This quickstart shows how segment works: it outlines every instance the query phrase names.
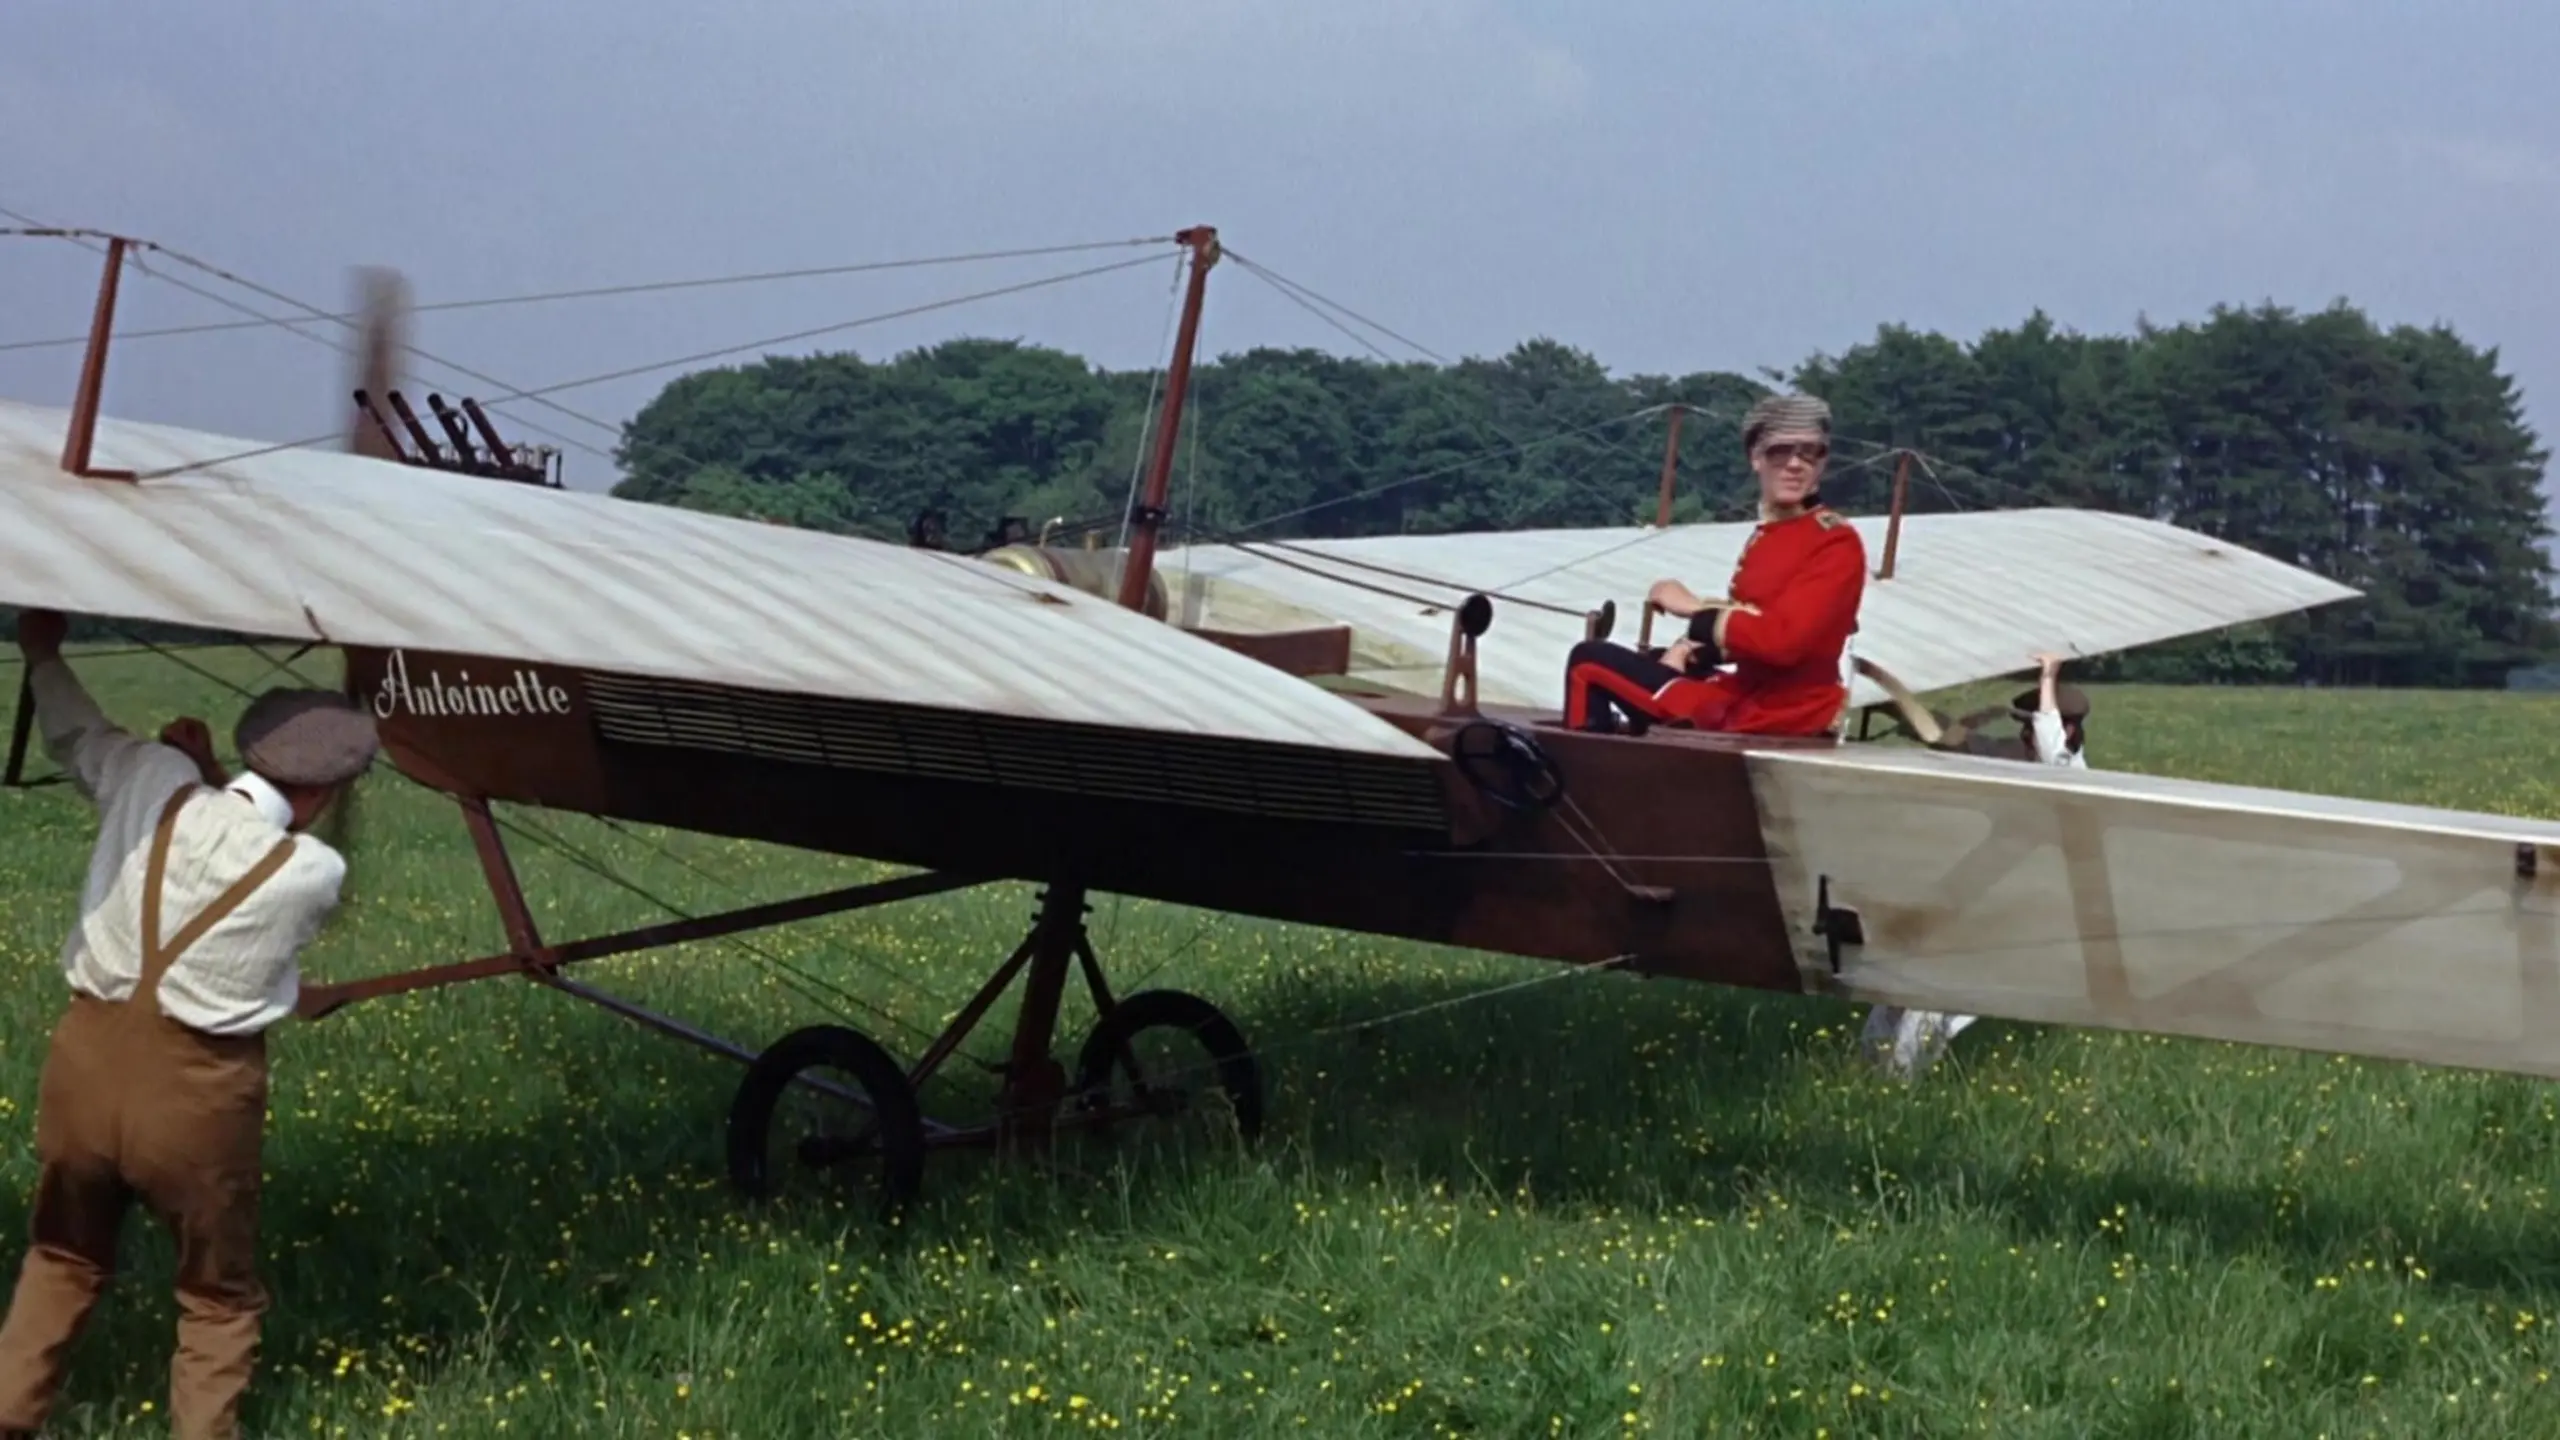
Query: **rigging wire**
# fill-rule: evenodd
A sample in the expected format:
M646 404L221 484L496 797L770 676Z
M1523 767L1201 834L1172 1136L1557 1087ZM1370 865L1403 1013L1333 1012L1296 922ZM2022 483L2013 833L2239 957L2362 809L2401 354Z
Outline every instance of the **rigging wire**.
M83 659L116 658L183 650L235 649L255 645L251 641L240 639L177 641L126 644L109 648L83 649L80 653ZM23 657L13 651L0 654L0 667L25 664Z
M1514 588L1557 573L1578 568L1615 554L1663 539L1675 533L1679 526L1658 528L1648 527L1635 535L1598 548L1586 554L1553 564L1506 584L1506 588ZM1835 468L1830 474L1843 474L1888 460L1896 452L1885 450L1876 455Z
M353 356L353 350L298 328L311 322L271 316L173 274L162 273L143 264L136 252L171 253L156 242L128 238L129 247L127 263L148 277L253 318L261 325L280 327L293 334L331 348L342 355ZM97 231L44 226L16 210L0 204L0 215L24 222L29 229L17 233L64 239L95 254L105 253L106 248L89 237L116 238Z
M799 341L1109 273L1155 262L1158 257L1146 256L859 317L855 319L764 338L537 387L514 389L483 404L498 405L527 400L546 403L549 395ZM334 430L320 436L162 468L140 474L139 479L157 479L334 440L342 433Z
M155 242L138 242L157 250L161 250L209 274L226 279L251 291L303 311L318 320L338 323L348 328L356 328L354 323L317 307L192 257L169 252ZM228 298L189 283L178 277L143 270L148 274L232 309L253 317L257 323L280 326L288 332L323 345L344 356L350 356L354 353L350 348L311 334L298 327L303 323L270 316ZM1369 497L1395 489L1404 484L1416 483L1450 472L1444 469L1410 477L1372 490L1319 503L1295 512L1267 518L1244 527L1247 531L1335 505ZM489 408L498 409L518 398L531 398L536 403L605 432L621 435L621 427L581 413L550 399L540 392L524 392L507 398L489 402ZM1556 443L1579 434L1590 433L1601 426L1594 426L1533 442L1521 443L1506 434L1498 427L1494 427L1496 434L1503 436L1507 446L1489 449L1451 469L1460 468L1475 461L1506 453L1523 454L1549 443ZM422 360L484 383L507 387L507 382L434 355L414 345L403 345L404 350ZM518 415L511 415L511 419L539 433L550 436L585 452L597 455L611 462L620 463L617 457L601 448L576 439ZM338 438L335 431L331 435L298 442L291 442L217 460L201 461L192 466L154 473L153 478L191 468L196 468L319 443ZM706 462L665 442L638 437L623 436L627 443L635 443L653 446L697 468L705 466ZM1324 301L1383 333L1425 354L1437 358L1435 354L1373 321L1369 321L1336 302ZM1245 261L1246 270L1278 288L1296 284L1253 262ZM1136 485L1144 464L1146 453L1145 436L1142 432L1141 443L1134 461L1130 488L1129 505L1134 506ZM1151 378L1150 394L1145 419L1148 423L1146 430L1151 431L1156 397L1162 378L1161 373ZM75 243L85 243L79 237L93 232L70 232L47 227L41 230L43 234L75 239ZM1128 517L1124 506L1124 512L1117 522L1121 530L1120 545L1125 552ZM32 218L0 206L0 212L33 226L37 224ZM1659 411L1665 407L1656 406L1622 418L1631 419ZM1303 306L1308 303L1284 287L1282 293ZM602 381L573 382L567 387L547 387L554 390ZM964 297L952 304L964 303L980 297ZM1328 324L1337 324L1317 310L1318 317L1326 319ZM1195 454L1198 440L1196 430L1192 437ZM1146 241L1118 242L1136 244L1151 243ZM1087 527L1079 526L1076 533L1082 533ZM1133 264L1144 263L1143 259L1127 263ZM1179 286L1179 269L1174 284ZM87 245L93 251L99 248L94 245ZM1107 270L1122 267L1101 267ZM1080 275L1062 278L1082 278ZM1169 329L1171 322L1170 315L1167 323ZM757 344L780 342L753 342ZM1360 338L1355 334L1351 337L1356 340ZM1099 248L1095 247L1072 247L1077 248Z
M1269 268L1247 258L1230 248L1222 248L1222 254L1236 261L1243 268L1295 298L1301 294L1311 301L1334 310L1443 366L1449 366L1451 362L1436 352L1307 288Z
M1192 411L1192 422L1188 427L1188 449L1182 483L1185 496L1185 512L1180 533L1187 535L1196 518L1202 485L1199 469L1200 438L1206 424L1195 399ZM1192 584L1194 549L1186 543L1182 548L1182 594L1187 602L1193 598Z
M1377 1031L1443 1011L1470 1007L1526 991L1560 985L1592 975L1614 972L1638 958L1631 952L1591 962L1560 962L1552 969L1520 980L1488 986L1374 1015L1302 1029L1278 1039L1258 1042L1250 1052L1257 1063L1344 1036L1369 1037ZM1227 1062L1214 1054L1207 1059L1181 1065L1148 1067L1143 1080L1152 1089L1169 1080L1219 1079ZM997 1123L1036 1113L1033 1102L1009 1106L999 1097L989 1117Z
M1147 256L1106 264L859 317L851 320L703 351L671 359L618 369L587 377L516 391L498 398L496 403L541 397L662 370L703 363L752 350L791 343L894 320L1106 274L1156 262L1160 257Z
M1383 363L1394 364L1394 359L1387 351L1282 285L1267 272L1232 252L1226 252L1249 274L1269 285L1277 292L1327 325L1378 357Z
M1319 569L1312 565L1279 555L1263 555L1259 558L1352 588L1363 590L1419 607L1427 611L1450 608L1452 602L1414 595L1371 582L1360 580ZM1244 546L1233 547L1243 551Z
M1374 496L1410 484L1433 478L1477 461L1505 454L1525 454L1534 449L1596 431L1609 425L1661 412L1672 407L1668 405L1658 405L1645 408L1612 421L1606 421L1531 442L1520 442L1509 436L1498 427L1492 427L1506 442L1505 446L1492 448L1446 469L1435 470L1350 495L1339 497L1294 511L1256 521L1233 533L1240 535L1245 532L1336 505ZM218 267L178 252L167 251L155 242L141 242L212 275L222 278L262 295L306 312L317 320L329 321L353 328L352 322L292 297ZM1437 359L1437 354L1338 303L1326 299L1255 262L1241 260L1247 271L1273 285L1294 302L1313 309L1290 288L1300 291L1357 319L1382 333L1424 354ZM517 399L528 399L603 431L620 434L622 428L571 409L547 398L548 393L598 383L609 378L623 378L624 373L528 391L518 391L489 403L490 408L497 409ZM299 328L300 323L269 316L224 297L190 284L175 276L165 276L146 270L148 274L210 299L255 318L259 323L280 325L292 333L322 344L342 355L352 355L353 350L315 335L311 335ZM219 459L195 462L191 465L155 472L149 478L158 478L188 470L305 446L337 438L336 431L327 436L269 447ZM485 383L505 387L507 382L434 355L413 345L403 345L403 349L423 360ZM558 431L519 416L511 416L516 422L536 431L550 436L581 450L597 455L619 464L618 458L598 447L565 435ZM626 442L650 445L660 449L697 468L703 467L706 462L662 441L625 436ZM1143 437L1134 461L1130 489L1129 504L1134 505L1136 484L1144 464L1146 449ZM1145 263L1146 256L1137 260L1061 277L1051 281L1031 282L1032 284L1055 283L1113 269ZM1161 381L1161 373L1151 378L1150 394L1145 419L1150 423L1153 418L1156 397ZM1124 507L1124 512L1117 522L1121 530L1120 545L1124 552L1126 547L1128 517ZM75 239L90 232L73 232L47 228L40 233ZM36 223L30 217L0 206L0 214L6 214L32 225ZM965 297L942 303L952 305L967 303L987 295ZM754 348L760 344L782 343L781 341L763 341L736 348ZM1139 240L1126 242L1103 242L1109 244L1146 244L1152 242ZM1195 430L1191 437L1195 456L1199 437ZM1321 311L1314 311L1322 318L1339 329L1339 324L1324 316ZM1091 527L1081 525L1074 528L1074 533L1082 533ZM683 364L702 357L692 357L670 363ZM1578 474L1567 478L1582 483ZM1097 245L1065 248L1101 248ZM1179 285L1179 267L1174 284ZM873 321L858 321L853 324L874 323ZM1700 407L1683 407L1694 410ZM1355 340L1361 338L1353 334Z
M875 1016L929 1045L936 1038L933 1032L876 1003L867 1001L838 985L807 972L740 935L709 936L764 962L775 973L793 983L803 998L825 1009L831 995L837 1002ZM548 845L580 868L685 922L702 918L612 870L602 862L591 859L576 847L542 829L515 822L501 822ZM895 973L884 967L878 967L883 975Z
M1445 367L1451 363L1445 357L1352 310L1231 251L1226 251L1246 272L1388 364L1397 363L1385 350L1334 318L1318 305L1331 307ZM1601 493L1585 479L1595 459L1564 478L1567 483L1595 494ZM1470 416L1471 420L1507 443L1518 444L1518 439L1503 427L1487 419Z
M706 880L726 888L733 896L745 893L747 887L733 875L722 875L682 854L663 841L642 834L614 817L583 812L557 812L554 807L534 803L531 807L549 813L574 813ZM948 1011L948 1004L894 967L868 964L835 945L827 945L824 952L853 963L856 968L871 968L884 977L909 987L911 995L928 1005ZM803 974L808 983L822 987L849 1004L860 1004L847 990L817 976ZM697 919L655 896L643 894L643 898L683 919Z
M1238 542L1231 547L1243 553L1285 564L1275 556L1263 553L1264 549L1285 551L1312 559L1363 570L1417 583L1438 586L1461 594L1480 593L1493 600L1580 619L1585 612L1569 607L1469 585L1421 573L1358 560L1345 556L1312 550L1290 542L1274 541ZM1441 603L1434 602L1433 608L1445 608ZM1324 573L1310 569L1309 573Z
M773 282L1011 259L1175 243L1172 237L1144 237L1133 239L1010 249L897 260L852 263L665 281L622 284L412 305L412 314L440 313ZM119 341L226 332L302 323L274 316L254 319L112 332L111 339ZM86 345L88 334L0 343L0 353ZM63 237L78 233L111 239L101 231L68 232L30 227L1 234ZM349 325L362 320L361 312L321 313L318 318ZM246 280L225 275L235 283L247 286Z
M142 273L231 309L352 358L353 349L299 328L309 322L271 316L231 298L189 282L179 276L161 273L141 265L137 257L132 263ZM319 321L335 323L346 329L359 329L357 324L292 296L154 242L133 242L172 257L200 270L305 313ZM647 445L698 469L707 467L704 461L665 441L624 435L622 427L563 405L543 394L519 395L507 399L487 402L490 409L497 411L517 398L531 398L533 403L606 433L621 436L627 444ZM400 349L420 360L480 382L513 390L505 380L433 354L414 344L404 343ZM512 412L511 421L618 465L621 459L608 451ZM104 248L83 237L104 232L75 231L46 226L15 210L0 205L0 214L22 221L45 236L69 239L96 254ZM195 468L315 444L338 438L337 431L328 436L276 446L217 460L196 462ZM1148 256L1116 266L1104 266L1098 270L1033 282L1024 289L1079 278L1086 274L1146 263ZM964 304L989 297L988 293L941 302L945 306ZM572 388L601 381L589 380L549 389ZM866 324L893 317L875 317L855 323ZM178 471L167 471L140 478L158 478ZM751 342L745 349L777 341ZM1132 241L1127 244L1144 244L1148 241Z
M1328 308L1446 368L1454 365L1446 356L1276 271L1230 250L1226 251L1244 270L1387 363L1396 363L1387 352L1327 313ZM1607 457L1595 457L1573 472L1560 478L1594 496L1603 493L1586 478L1590 469ZM1641 413L1656 413L1676 409L1702 414L1704 408L1672 400ZM1516 438L1498 424L1485 420L1480 422L1500 439L1517 444ZM1607 497L1614 504L1618 497L1611 495ZM1621 443L1633 443L1631 435Z
M1242 268L1384 360L1390 359L1383 350L1324 312L1330 309L1444 366L1451 364L1446 357L1370 318L1229 248L1224 253ZM1653 409L1660 410L1678 409L1710 419L1733 419L1733 406L1708 407L1673 401ZM1882 454L1835 469L1834 474L1846 473L1907 449L1846 437L1835 438L1876 448ZM2031 492L1972 472L1988 485L2031 498ZM1930 479L1951 504L1960 510L1964 508L1932 472ZM1739 512L1737 519L1749 513L1739 504L1727 508ZM1929 460L1913 452L1927 472ZM1512 584L1523 584L1540 576L1532 576Z
M270 315L228 296L193 283L180 276L155 270L133 260L134 268L145 276L255 319L259 323L321 346L347 358L357 358L354 349L300 327L314 322ZM613 453L521 415L509 414L512 422L613 463L617 461ZM413 344L404 344L401 349L418 359L483 383L505 386L506 382L433 354ZM546 399L537 403L607 433L619 433L619 427ZM315 306L246 281L238 281L324 321L336 318ZM68 239L92 253L103 253L103 247L83 238L91 232L43 228L38 233ZM704 463L666 442L642 439L635 443L647 444L700 469ZM0 214L25 221L30 217L0 205ZM346 328L358 328L353 322L339 321ZM133 242L159 249L155 242Z
M1123 558L1115 570L1113 583L1115 588L1121 583L1125 569L1129 527L1134 518L1141 480L1149 450L1149 438L1153 431L1158 398L1170 370L1170 354L1178 321L1184 264L1178 259L1168 289L1165 320L1158 353L1162 363L1151 372L1148 398L1143 411L1126 494L1121 512L1118 546Z

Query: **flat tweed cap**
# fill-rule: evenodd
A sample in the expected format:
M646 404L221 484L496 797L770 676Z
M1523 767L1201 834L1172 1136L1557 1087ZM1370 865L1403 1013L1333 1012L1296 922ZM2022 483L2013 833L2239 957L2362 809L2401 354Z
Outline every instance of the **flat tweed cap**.
M368 769L378 749L375 718L343 694L327 690L278 688L259 696L244 712L235 731L235 746L245 766L272 782L324 787L353 779Z
M1747 448L1755 448L1765 433L1817 433L1827 438L1830 432L1831 412L1827 403L1817 397L1802 395L1770 395L1757 402L1746 416L1742 433Z

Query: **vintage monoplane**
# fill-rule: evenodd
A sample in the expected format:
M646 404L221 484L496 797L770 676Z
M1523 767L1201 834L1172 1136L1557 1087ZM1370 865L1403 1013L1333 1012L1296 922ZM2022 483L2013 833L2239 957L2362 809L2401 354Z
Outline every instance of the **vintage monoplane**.
M506 928L505 954L305 988L303 1014L460 981L520 975L747 1062L728 1131L731 1175L750 1194L767 1188L776 1100L797 1080L859 1103L860 1130L801 1142L799 1162L875 1164L892 1200L914 1191L929 1148L1026 1141L1159 1108L1180 1091L1133 1073L1131 1039L1160 1026L1191 1032L1246 1130L1258 1124L1262 1078L1240 1030L1206 1000L1174 989L1115 995L1083 922L1096 892L1661 976L2057 1022L2560 1076L2560 824L2003 761L1941 747L1744 738L1663 727L1640 738L1570 732L1559 723L1562 657L1663 576L1726 574L1748 527L1701 525L1187 547L1174 588L1157 543L1215 231L1198 229L1164 404L1126 553L1026 547L976 559L566 491L504 442L479 406L434 404L441 446L397 391L379 314L344 454L110 420L99 414L121 246L113 247L71 409L0 402L0 602L338 647L399 771L456 799ZM2333 602L2351 589L2171 525L2063 508L1860 523L1882 564L1861 616L1856 708L2013 672L2033 649L2099 654ZM935 1043L905 1061L846 1025L812 1025L751 1052L570 978L578 961L995 882L1045 885L1037 923ZM901 877L619 934L564 940L539 933L490 809L526 803L915 867ZM1022 989L992 1124L944 1126L921 1115L916 1092L1017 981ZM1100 1014L1069 1067L1054 1055L1062 995L1079 974Z

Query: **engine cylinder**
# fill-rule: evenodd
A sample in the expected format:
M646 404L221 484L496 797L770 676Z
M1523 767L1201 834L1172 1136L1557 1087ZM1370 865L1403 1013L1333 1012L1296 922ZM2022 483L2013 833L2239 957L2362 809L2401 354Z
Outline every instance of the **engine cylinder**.
M1001 547L977 557L983 561L1041 579L1053 581L1107 600L1117 600L1123 551L1116 549L1068 549L1052 546L1016 544ZM1143 605L1145 615L1162 622L1169 612L1169 594L1161 573L1150 571Z

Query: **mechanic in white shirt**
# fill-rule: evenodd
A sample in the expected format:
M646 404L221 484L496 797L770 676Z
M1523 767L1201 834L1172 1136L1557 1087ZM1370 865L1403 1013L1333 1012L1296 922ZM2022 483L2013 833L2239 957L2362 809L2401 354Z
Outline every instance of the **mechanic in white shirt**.
M264 1030L296 1007L299 953L336 908L346 867L337 851L304 832L370 764L378 747L372 713L333 691L272 690L251 703L239 722L235 743L247 773L226 781L202 721L180 719L150 743L110 723L61 659L62 616L34 610L20 614L17 633L46 749L100 813L79 919L61 954L72 997L53 1034L41 1078L34 1139L40 1169L31 1208L31 1239L0 1336L0 1436L36 1433L52 1408L72 1342L112 1273L125 1208L138 1198L176 1237L178 1321L169 1410L178 1437L235 1437L269 1299L257 1272L262 1145L268 1084Z
M2023 738L2032 761L2069 768L2087 769L2083 753L2088 702L2086 696L2073 687L2057 684L2062 657L2040 653L2036 658L2042 670L2038 688L2022 693L2012 703L2011 714L2024 725Z
M2040 669L2039 686L2019 694L2011 703L2010 715L2022 723L2022 739L2029 762L2086 770L2084 750L2088 700L2080 690L2058 683L2062 657L2048 653L2035 656ZM1872 1008L1862 1035L1862 1045L1890 1072L1907 1079L1925 1070L1976 1017L1878 1004Z

